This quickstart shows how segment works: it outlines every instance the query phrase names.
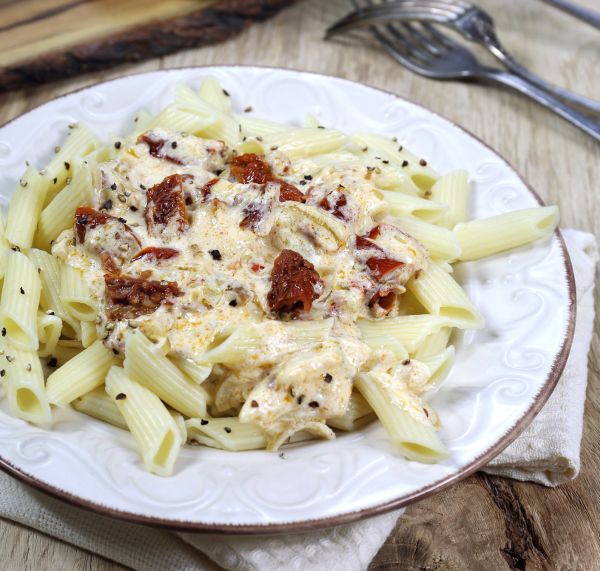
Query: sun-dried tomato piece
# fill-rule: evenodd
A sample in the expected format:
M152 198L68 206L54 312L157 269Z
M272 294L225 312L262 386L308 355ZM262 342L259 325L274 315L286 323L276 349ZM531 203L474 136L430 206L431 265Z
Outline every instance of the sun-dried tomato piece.
M376 225L370 230L368 234L367 234L369 238L373 239L377 239L380 235L381 229L379 225Z
M319 297L315 287L321 287L323 282L312 264L295 251L284 249L275 260L271 274L271 289L268 295L268 303L273 312L291 312L299 310L310 311L313 301Z
M185 175L175 174L166 177L165 179L147 190L147 201L145 213L145 218L149 231L153 234L156 226L166 226L171 220L175 220L180 231L184 231L188 226L186 218L186 211L182 184L186 180L194 178L190 175Z
M99 255L103 266L108 273L118 273L120 265L128 259L130 251L134 251L140 247L140 241L124 220L98 211L90 207L79 207L76 211L74 217L74 231L76 242L80 244L85 244L86 249ZM104 227L101 234L96 234L86 240L90 231L100 226Z
M264 160L261 156L251 153L246 153L232 158L230 162L231 173L236 181L245 184L250 183L265 184L274 178L271 168Z
M305 202L306 198L304 194L296 187L276 177L273 173L271 168L261 156L252 153L249 153L233 157L230 162L232 175L237 182L248 184L249 183L254 183L263 185L269 182L280 182L280 202L290 201Z
M396 299L396 293L392 292L385 294L378 290L372 297L368 305L372 307L376 304L380 306L387 314L392 308Z
M347 198L343 193L339 192L337 198L334 198L333 193L330 193L323 197L319 203L319 207L329 212L334 216L342 220L347 220L347 218L343 210L343 209L347 204Z
M179 165L184 164L179 160L168 153L168 147L166 139L154 138L147 134L143 134L138 137L137 141L138 143L145 142L148 146L150 155L156 158L164 159Z
M389 273L404 265L404 263L400 261L388 258L382 258L372 257L367 260L366 264L370 271L372 277L377 281L379 281Z
M203 186L201 190L202 195L205 200L209 194L210 195L212 188L215 184L219 182L220 178L213 178L204 185Z
M161 247L147 247L138 252L130 261L135 261L140 259L144 257L150 261L154 261L168 259L178 256L180 254L179 250L171 248Z
M372 249L379 251L384 251L373 242L363 236L358 236L357 234L355 241L357 250Z
M183 295L176 282L170 282L150 280L124 275L119 276L104 275L105 285L106 311L108 318L112 320L130 319L152 313L162 304L171 304L173 298Z
M88 229L92 229L104 224L111 219L117 220L117 219L107 214L97 211L92 208L86 206L77 208L74 218L74 230L78 243L83 243Z
M251 265L251 270L256 273L265 268L264 267L262 264L261 264L254 262Z
M118 265L116 264L114 260L108 253L105 252L101 254L101 259L103 267L108 273L113 274L118 274L120 270Z
M280 184L280 191L279 202L292 201L305 203L306 199L305 195L298 189L294 186L282 180L277 180Z

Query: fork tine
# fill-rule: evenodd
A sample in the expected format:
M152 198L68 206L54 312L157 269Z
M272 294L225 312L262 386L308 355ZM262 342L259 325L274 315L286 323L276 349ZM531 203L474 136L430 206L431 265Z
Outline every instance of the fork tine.
M358 9L331 25L326 31L325 37L329 38L358 27L364 27L383 23L397 18L419 20L426 20L443 23L456 18L464 13L464 9L438 0L421 0L417 2L406 0L391 3L385 2L377 4L368 1L365 6L355 0L351 2Z
M449 49L455 48L458 44L453 40L445 34L439 31L435 26L428 22L421 22L421 27L428 33L429 33L433 41L435 41Z
M389 25L388 28L394 34L400 31L411 43L414 46L421 51L425 51L434 56L438 56L446 50L446 46L440 46L435 44L431 39L420 32L412 23L407 22L395 25Z

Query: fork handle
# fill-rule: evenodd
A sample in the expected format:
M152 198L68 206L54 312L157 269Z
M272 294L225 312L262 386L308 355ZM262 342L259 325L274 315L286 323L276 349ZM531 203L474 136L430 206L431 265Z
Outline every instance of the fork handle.
M509 87L529 97L535 101L559 115L589 135L593 137L596 141L600 141L600 123L595 122L587 116L575 110L545 91L530 83L515 74L498 70L489 69L482 77Z
M512 72L522 77L529 82L570 104L576 105L589 111L600 114L600 102L555 85L543 79L520 64L505 50L493 33L488 33L482 38L482 42L488 50Z
M563 0L541 0L546 3L585 22L598 29L600 29L600 14L597 12L587 8L575 5L570 2Z

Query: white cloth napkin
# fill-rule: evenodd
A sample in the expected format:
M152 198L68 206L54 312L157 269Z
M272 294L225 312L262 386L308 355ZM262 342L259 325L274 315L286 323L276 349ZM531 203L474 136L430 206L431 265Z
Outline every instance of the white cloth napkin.
M348 571L364 571L393 528L402 510L331 529L283 536L247 537L216 536L176 533L121 522L87 512L46 496L0 472L0 517L10 519L138 570L217 571L221 567L234 571L331 571L341 569ZM554 486L575 477L579 470L579 456L587 375L587 355L591 338L594 313L593 295L595 267L598 257L595 238L589 234L568 229L564 234L574 267L578 294L577 323L572 351L561 379L545 407L525 432L484 470L491 473Z

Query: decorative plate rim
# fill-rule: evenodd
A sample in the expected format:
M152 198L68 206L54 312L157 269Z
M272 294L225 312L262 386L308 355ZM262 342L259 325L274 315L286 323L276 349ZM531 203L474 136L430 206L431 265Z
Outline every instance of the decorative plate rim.
M492 446L458 471L403 496L380 504L340 515L282 523L242 524L204 523L142 515L109 507L100 503L84 499L70 492L49 484L27 473L0 455L0 469L20 481L52 497L99 515L107 516L130 523L151 526L175 531L233 535L261 535L299 532L340 525L383 514L427 498L445 489L472 474L489 462L511 444L532 421L551 395L565 367L573 341L576 318L576 287L571 260L561 232L557 227L554 234L558 241L564 264L569 296L567 329L564 337L545 381L530 406L511 428ZM542 206L546 205L542 199L511 163L480 138L448 118L420 104L387 90L369 84L340 77L334 75L291 68L260 65L214 64L209 65L172 67L167 69L130 73L104 81L99 81L57 96L23 113L0 125L0 129L50 103L97 86L137 76L191 70L202 70L220 68L236 69L235 68L293 72L335 79L371 89L416 106L447 122L488 149L509 168L533 197Z

